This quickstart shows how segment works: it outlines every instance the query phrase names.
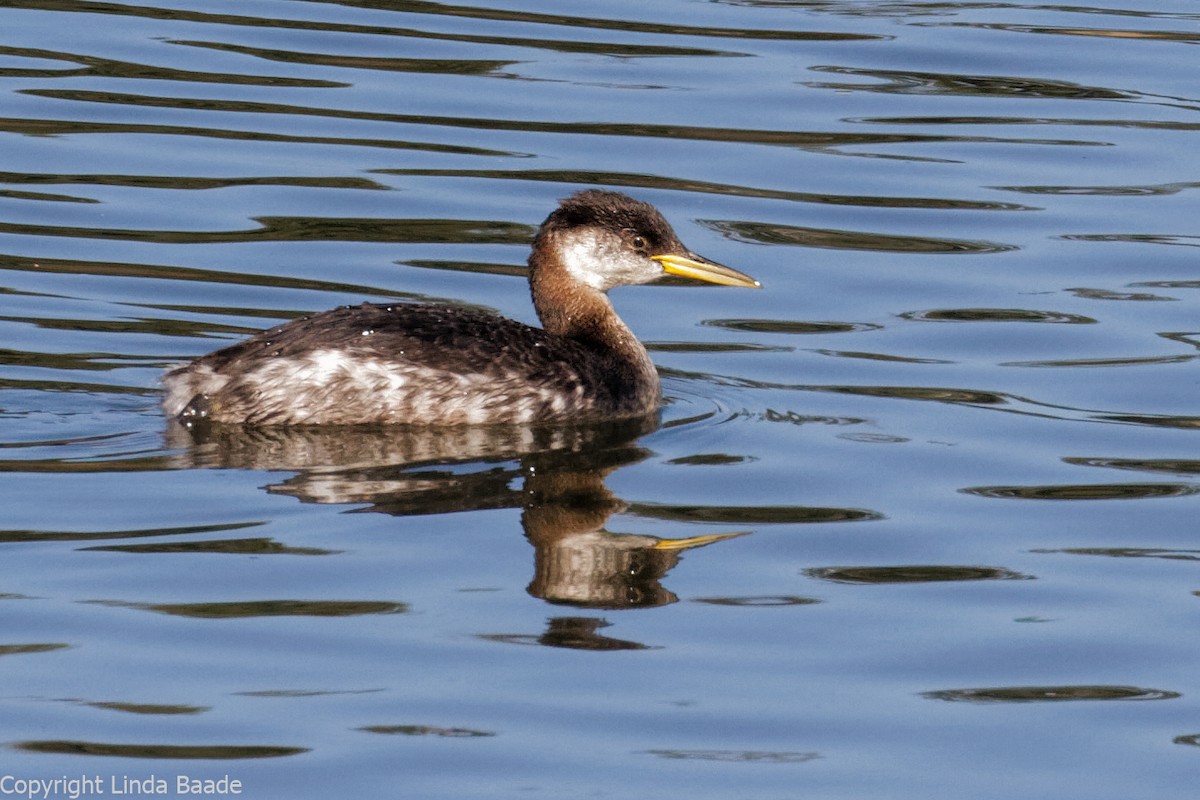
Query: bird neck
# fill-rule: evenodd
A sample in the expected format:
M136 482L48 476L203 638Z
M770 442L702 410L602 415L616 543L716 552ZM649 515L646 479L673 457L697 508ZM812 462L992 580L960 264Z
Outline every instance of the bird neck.
M643 369L653 370L653 365L644 347L619 317L606 294L577 280L553 254L558 251L551 240L549 246L535 247L530 259L530 283L533 303L545 330L550 334L576 340L596 350L603 351ZM538 238L555 237L555 232L543 233Z

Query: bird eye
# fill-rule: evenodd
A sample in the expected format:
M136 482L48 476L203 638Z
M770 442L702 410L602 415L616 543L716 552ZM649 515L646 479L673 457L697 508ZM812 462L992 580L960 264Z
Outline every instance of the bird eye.
M632 246L636 249L641 251L646 249L647 245L645 238L639 235L634 235L631 241Z

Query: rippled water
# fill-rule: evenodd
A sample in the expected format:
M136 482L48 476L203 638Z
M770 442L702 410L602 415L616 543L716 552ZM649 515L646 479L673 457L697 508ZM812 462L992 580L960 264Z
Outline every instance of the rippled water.
M1200 766L1200 611L1197 201L1200 7L1180 0L1066 7L1028 3L612 1L579 6L538 2L72 2L9 0L0 11L0 538L0 794L19 792L13 782L91 775L180 797L179 777L241 780L245 797L1192 798ZM674 286L617 290L614 302L660 364L668 402L660 419L596 427L490 431L184 431L162 418L157 381L163 367L303 313L367 299L435 300L483 306L532 322L523 266L530 236L558 198L584 186L616 187L659 205L690 247L760 278L762 292Z

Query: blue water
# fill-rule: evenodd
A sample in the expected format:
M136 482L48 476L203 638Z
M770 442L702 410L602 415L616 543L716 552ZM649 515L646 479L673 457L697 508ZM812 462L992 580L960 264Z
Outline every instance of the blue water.
M24 0L0 8L0 796L25 796L43 780L100 777L73 793L229 797L228 784L193 787L188 778L241 781L241 797L1055 798L1193 798L1200 761L1196 626L1200 613L1197 201L1199 9L1184 1L1076 6L846 2L476 3L177 2L69 4ZM623 190L658 205L690 248L758 277L762 291L675 285L615 290L613 302L661 367L666 402L660 419L644 424L496 431L184 431L161 415L161 370L277 322L341 304L390 299L473 304L534 323L523 271L530 237L559 198L589 185ZM44 794L70 797L66 779Z

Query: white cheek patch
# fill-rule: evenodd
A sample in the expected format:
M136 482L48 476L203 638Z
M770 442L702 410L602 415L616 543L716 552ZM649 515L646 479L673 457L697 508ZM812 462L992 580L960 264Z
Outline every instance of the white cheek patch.
M563 264L572 278L594 289L604 291L609 288L606 278L596 268L596 259L600 249L600 242L593 232L574 234L566 239L560 253Z
M586 230L571 233L562 240L558 254L566 270L573 279L591 288L604 292L621 285L646 283L660 277L662 273L660 265L629 250L617 235Z

